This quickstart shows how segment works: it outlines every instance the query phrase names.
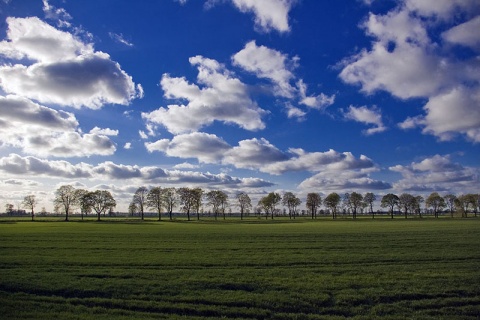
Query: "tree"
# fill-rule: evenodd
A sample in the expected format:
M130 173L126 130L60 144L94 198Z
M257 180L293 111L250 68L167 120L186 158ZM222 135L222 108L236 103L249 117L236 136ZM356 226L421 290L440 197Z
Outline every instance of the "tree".
M427 197L426 202L426 206L428 207L432 207L434 214L435 217L438 218L438 214L439 210L440 210L446 206L445 201L437 192L433 192Z
M474 216L477 217L478 208L479 204L479 195L477 194L468 194L465 196L468 204L468 207L470 207L474 213Z
M287 207L289 211L289 215L290 219L295 218L297 207L301 204L301 200L297 197L291 192L286 192L283 196L282 204Z
M31 218L33 222L34 220L34 209L37 203L37 201L35 195L27 195L26 197L25 195L23 202L22 201L22 206L27 209L31 210Z
M418 213L420 218L422 217L421 212L421 204L425 201L423 197L419 195L417 196L415 196L415 207L414 212Z
M141 220L144 220L144 210L146 206L146 202L147 200L146 198L148 193L148 189L143 186L138 188L133 196L133 200L132 201L137 207L137 208L141 215Z
M225 192L218 190L213 190L206 193L206 197L209 205L211 206L216 220L219 212L223 209L224 209L226 202L228 198L227 194ZM224 214L224 218L225 220L225 216Z
M182 207L182 210L187 213L187 216L189 222L190 220L190 213L192 209L194 209L197 202L196 193L193 189L186 187L182 187L177 190L177 192L179 196L180 203Z
M459 195L456 200L455 203L456 207L460 208L462 215L462 217L467 218L468 216L468 214L469 200L467 195Z
M362 206L363 201L363 197L361 194L354 192L350 193L352 194L347 193L345 194L344 199L344 203L346 207L352 211L353 218L356 219L357 212L358 208Z
M54 204L57 209L61 207L64 209L66 217L64 221L68 221L68 217L70 212L70 209L78 203L78 195L74 187L70 185L64 185L60 187L55 191L55 195Z
M176 189L172 187L173 188L169 188L163 189L163 196L164 204L169 215L170 220L172 220L172 214L173 210L177 203L177 196Z
M308 193L307 196L306 203L307 209L308 207L310 211L312 216L312 219L316 218L316 215L318 207L321 205L322 201L322 200L319 194L317 193Z
M243 192L241 192L236 196L238 203L240 210L241 221L243 218L244 213L252 207L251 200L247 193Z
M130 202L128 209L128 211L131 216L135 216L133 215L138 212L138 209L136 204L132 201L133 202Z
M370 192L365 194L363 199L365 203L370 209L370 213L372 214L372 218L376 217L373 209L373 204L376 199L376 195Z
M415 208L416 200L414 196L410 194L406 193L404 193L399 196L398 206L405 210L404 211L405 218L407 218L408 214L409 211L413 211Z
M91 207L97 214L97 221L101 221L101 213L105 213L116 206L116 202L110 192L106 190L97 190L93 192L89 192L86 196Z
M7 203L5 206L5 208L7 215L12 215L14 210L14 205L10 203Z
M77 201L77 205L78 205L81 212L81 218L83 221L84 217L84 213L86 215L92 211L91 202L89 198L89 193L87 190L83 189L77 189L75 190Z
M193 190L192 188L193 205L192 209L193 208L197 214L197 220L201 219L200 218L199 216L201 205L202 207L202 202L203 190L200 188L194 188ZM223 209L224 219L225 217L225 205L224 203Z
M280 204L281 198L280 194L272 192L266 196L262 198L261 199L258 204L265 211L266 215L266 219L268 219L269 212L271 215L272 220L276 209L276 205Z
M324 204L327 208L331 209L332 213L332 218L335 219L336 219L338 206L340 203L341 198L340 197L337 193L333 192L328 195L327 196L324 200Z
M158 187L154 187L149 191L147 195L146 200L147 207L151 208L156 210L158 214L158 219L160 222L161 218L161 210L163 206L163 198L164 200L163 192L162 188Z
M388 194L383 196L381 200L381 207L383 208L387 207L390 209L391 217L393 220L394 212L394 207L398 205L399 201L399 197L397 195L390 193Z
M453 218L453 213L455 210L455 205L456 199L457 199L455 195L451 194L448 194L443 197L445 202L448 207L452 218Z

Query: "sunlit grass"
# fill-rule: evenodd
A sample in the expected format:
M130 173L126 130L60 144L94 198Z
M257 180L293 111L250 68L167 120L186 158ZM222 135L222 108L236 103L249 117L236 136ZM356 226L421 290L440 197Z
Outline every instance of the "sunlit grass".
M231 318L317 319L350 317L367 319L377 317L431 319L476 319L480 313L480 248L480 219L422 219L410 220L368 219L338 221L297 219L294 223L285 218L266 221L258 218L217 220L209 219L187 222L183 220L157 222L152 218L142 223L135 219L118 219L97 223L93 221L76 222L26 222L0 223L0 313L8 319L23 318L97 319L105 318Z

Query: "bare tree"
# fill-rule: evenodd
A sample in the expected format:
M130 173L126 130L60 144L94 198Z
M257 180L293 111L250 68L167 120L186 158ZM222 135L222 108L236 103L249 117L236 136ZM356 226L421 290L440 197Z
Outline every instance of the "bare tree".
M352 194L347 193L345 194L344 199L344 204L348 209L352 211L353 218L356 219L357 212L358 208L362 207L363 201L363 197L361 194L354 192L350 193Z
M148 193L146 199L146 203L148 207L156 210L158 214L158 219L160 222L161 218L161 208L162 210L164 200L163 189L159 187L153 187Z
M268 219L269 212L271 215L272 220L276 209L276 205L280 204L281 198L280 194L272 192L266 196L261 199L258 204L265 212L266 214L266 219Z
M308 193L307 196L306 203L306 207L310 210L312 217L312 219L316 218L316 215L318 207L321 205L322 200L319 194L317 193Z
M363 200L364 198L364 202L366 203L370 210L371 215L372 213L372 218L376 217L373 209L373 204L376 199L376 195L370 192L369 192L365 194Z
M236 197L238 201L238 205L240 209L240 212L241 220L243 220L244 213L252 207L251 200L247 193L243 192L240 192Z
M415 207L416 201L415 197L413 195L406 193L404 193L399 196L398 206L405 210L404 211L405 218L407 218L408 214L409 211L413 211Z
M433 192L427 197L426 202L426 206L428 207L432 207L434 214L435 217L438 218L438 211L446 207L445 201L437 192Z
M133 200L132 201L137 207L137 208L141 215L141 220L144 220L144 210L146 206L146 205L148 190L146 187L143 186L138 188L133 196Z
M301 200L297 197L291 192L285 192L282 201L282 205L287 206L287 207L289 211L289 215L290 219L295 218L297 207L301 204Z
M332 218L335 219L336 219L337 215L337 210L340 203L341 198L340 197L337 193L333 192L334 193L331 193L326 197L324 201L324 205L332 211Z
M452 218L453 218L453 213L455 209L455 203L456 199L457 199L455 195L451 194L448 194L443 197L445 202L448 207Z
M386 208L384 207L388 207L390 209L391 217L393 220L394 214L394 210L395 206L397 206L399 202L399 198L397 195L390 193L388 194L383 196L381 200L381 207Z
M31 218L33 222L34 220L34 209L37 204L37 201L35 195L27 195L26 197L25 195L23 202L22 201L22 206L27 209L31 210Z
M190 220L190 214L191 210L195 208L196 202L197 201L195 193L193 189L186 187L182 187L177 190L177 191L182 209L187 215L187 218L189 222Z
M225 207L225 204L228 198L227 194L225 192L218 190L212 190L205 194L209 205L211 206L216 220L219 212ZM223 214L225 220L225 213L224 215Z
M77 205L78 205L81 212L81 218L83 221L84 217L84 213L86 215L92 211L91 202L89 198L89 193L87 190L83 189L77 189L75 190L77 201Z
M166 209L169 215L170 220L172 220L172 214L173 210L176 205L178 200L176 190L174 187L170 188L163 189L163 198Z
M78 203L78 196L76 192L74 187L70 185L63 185L56 190L55 195L54 204L57 209L61 207L64 209L66 217L65 216L65 221L68 221L70 210L74 206Z
M96 191L88 193L86 197L90 203L91 207L97 214L97 221L100 221L101 217L101 213L106 213L106 211L110 210L116 206L116 202L110 192L106 190L96 190Z

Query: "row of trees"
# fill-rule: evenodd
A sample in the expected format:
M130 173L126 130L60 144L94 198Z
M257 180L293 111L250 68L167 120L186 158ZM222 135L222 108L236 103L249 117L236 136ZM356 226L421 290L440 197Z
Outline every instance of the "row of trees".
M143 221L145 209L154 209L158 214L158 219L161 220L162 208L169 216L172 221L172 213L174 208L179 206L181 210L187 214L187 219L190 220L190 215L196 213L197 219L200 219L200 211L204 198L207 202L207 205L211 207L216 220L219 214L223 214L224 220L226 210L229 205L228 195L224 192L219 190L213 190L206 192L200 188L190 188L186 187L178 188L165 188L155 187L149 190L145 187L139 187L136 191L129 206L129 214L139 213ZM242 192L236 195L237 205L240 210L241 220L245 214L252 206L250 197L246 193Z
M257 205L254 209L250 197L244 192L237 193L234 204L230 204L228 194L220 190L213 190L206 192L200 188L166 188L156 187L149 189L143 186L136 189L129 207L129 213L133 215L137 213L144 219L144 215L147 210L154 210L158 215L160 221L163 213L168 214L171 221L174 209L178 208L186 214L189 221L194 213L199 220L202 206L206 205L210 207L216 219L221 214L225 220L226 209L233 205L240 209L240 219L253 208L257 214L265 213L266 219L274 217L280 210L276 208L282 204L292 220L299 215L299 209L302 202L293 192L286 192L282 195L273 191L260 199ZM422 213L422 204L433 212L434 216L438 218L439 213L447 209L453 217L455 211L460 211L463 217L467 217L467 213L471 210L477 217L477 212L480 206L480 194L467 194L456 196L452 194L442 196L433 191L425 200L422 196L404 193L399 196L392 193L384 195L380 200L380 207L387 208L393 219L395 209L402 212L406 218L410 215L415 214L421 217ZM54 199L55 211L64 211L67 222L71 212L76 208L80 210L82 218L94 211L97 215L97 220L101 220L101 214L111 213L116 206L116 201L108 190L89 191L82 189L76 189L70 185L63 185L56 190ZM377 199L375 194L367 193L363 195L356 192L347 193L342 196L334 192L322 198L319 193L308 193L306 199L306 209L314 220L323 204L327 214L331 214L332 218L336 219L339 211L351 214L354 220L359 212L365 213L365 209L375 218L374 203ZM29 211L33 221L35 216L34 209L38 202L35 195L28 195L23 199L22 206ZM6 204L6 210L12 209L14 205Z

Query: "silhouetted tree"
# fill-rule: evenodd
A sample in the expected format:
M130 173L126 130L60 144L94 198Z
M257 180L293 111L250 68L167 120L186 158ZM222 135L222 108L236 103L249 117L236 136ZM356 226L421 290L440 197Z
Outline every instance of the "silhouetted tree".
M116 202L110 192L106 190L95 190L97 191L89 192L86 197L90 203L91 208L97 213L97 221L101 221L101 213L105 213L110 210L116 206Z
M397 195L390 193L388 194L383 196L381 200L381 207L386 208L384 207L388 207L390 209L391 217L393 220L394 213L394 209L396 205L397 207L399 202L399 198Z
M301 200L297 197L291 192L285 192L283 196L282 204L287 207L289 211L289 215L290 219L295 218L297 207L301 204Z
M193 195L192 193L194 203L192 208L194 209L197 215L197 220L201 219L200 218L199 215L202 204L203 190L200 188L195 188L193 189L192 190ZM225 217L225 204L223 204L223 209L224 219Z
M81 214L81 218L83 221L84 217L84 213L86 215L92 211L91 204L90 200L88 196L89 192L87 190L83 189L76 189L75 191L77 200L77 204L80 210Z
M405 218L407 218L408 214L409 211L414 210L416 202L416 200L414 196L410 194L406 193L404 193L399 196L399 201L398 206L402 208L404 211Z
M443 197L445 202L448 207L452 218L453 218L453 213L455 210L455 203L456 199L457 199L455 195L451 194L448 194Z
M224 209L226 201L227 201L228 197L226 193L222 191L218 190L212 190L208 192L207 191L206 196L208 203L212 208L215 217L215 221L217 219L218 213ZM225 220L225 216L224 214L224 218Z
M337 215L337 210L341 200L340 196L336 193L334 192L327 195L327 196L324 200L324 205L332 211L332 218L335 219L336 219Z
M426 202L426 206L428 207L432 207L434 214L435 217L438 218L438 211L446 207L445 201L437 192L433 192L427 197Z
M312 219L316 218L316 215L318 207L321 205L322 201L322 200L319 194L317 193L308 193L307 196L306 200L306 204L307 208L309 208L310 211L312 216Z
M68 221L70 210L74 206L78 203L78 199L77 194L74 187L70 185L64 185L60 187L55 191L55 195L54 204L57 209L61 207L64 209L66 217L65 216L65 221Z
M31 210L31 220L34 221L34 209L37 204L37 201L35 195L27 195L26 197L25 195L23 202L22 201L22 206L26 209Z
M133 196L133 198L132 202L137 206L137 210L140 212L141 216L141 220L144 220L144 210L146 206L146 205L148 190L146 187L143 186L138 188Z
M173 210L177 203L178 199L176 189L172 187L173 188L167 188L163 190L163 194L164 202L166 209L169 215L170 220L172 220L172 214Z
M268 219L269 212L271 215L272 220L276 209L276 205L280 204L281 198L280 194L272 192L266 196L262 198L261 199L258 204L265 211L266 215L266 219Z
M242 221L245 211L250 209L252 207L251 200L247 193L243 192L241 192L236 196L238 203L238 205L240 209L240 215Z
M362 207L363 200L363 196L361 194L354 192L350 193L346 193L344 197L344 203L346 207L350 210L351 210L353 218L356 219L357 211L359 207Z
M161 218L161 210L163 206L164 197L163 194L163 189L160 187L153 187L148 193L146 199L146 203L148 208L154 209L157 211L158 215L158 219L160 222Z
M371 215L372 213L372 218L376 217L373 209L373 204L376 199L376 195L370 192L369 192L365 194L363 199L364 199L365 204L369 207L370 211Z
M178 189L177 188L177 193L179 196L180 203L182 207L182 210L187 214L187 218L189 222L190 220L190 214L191 210L196 208L195 207L197 202L197 195L195 190L187 187L183 187Z

